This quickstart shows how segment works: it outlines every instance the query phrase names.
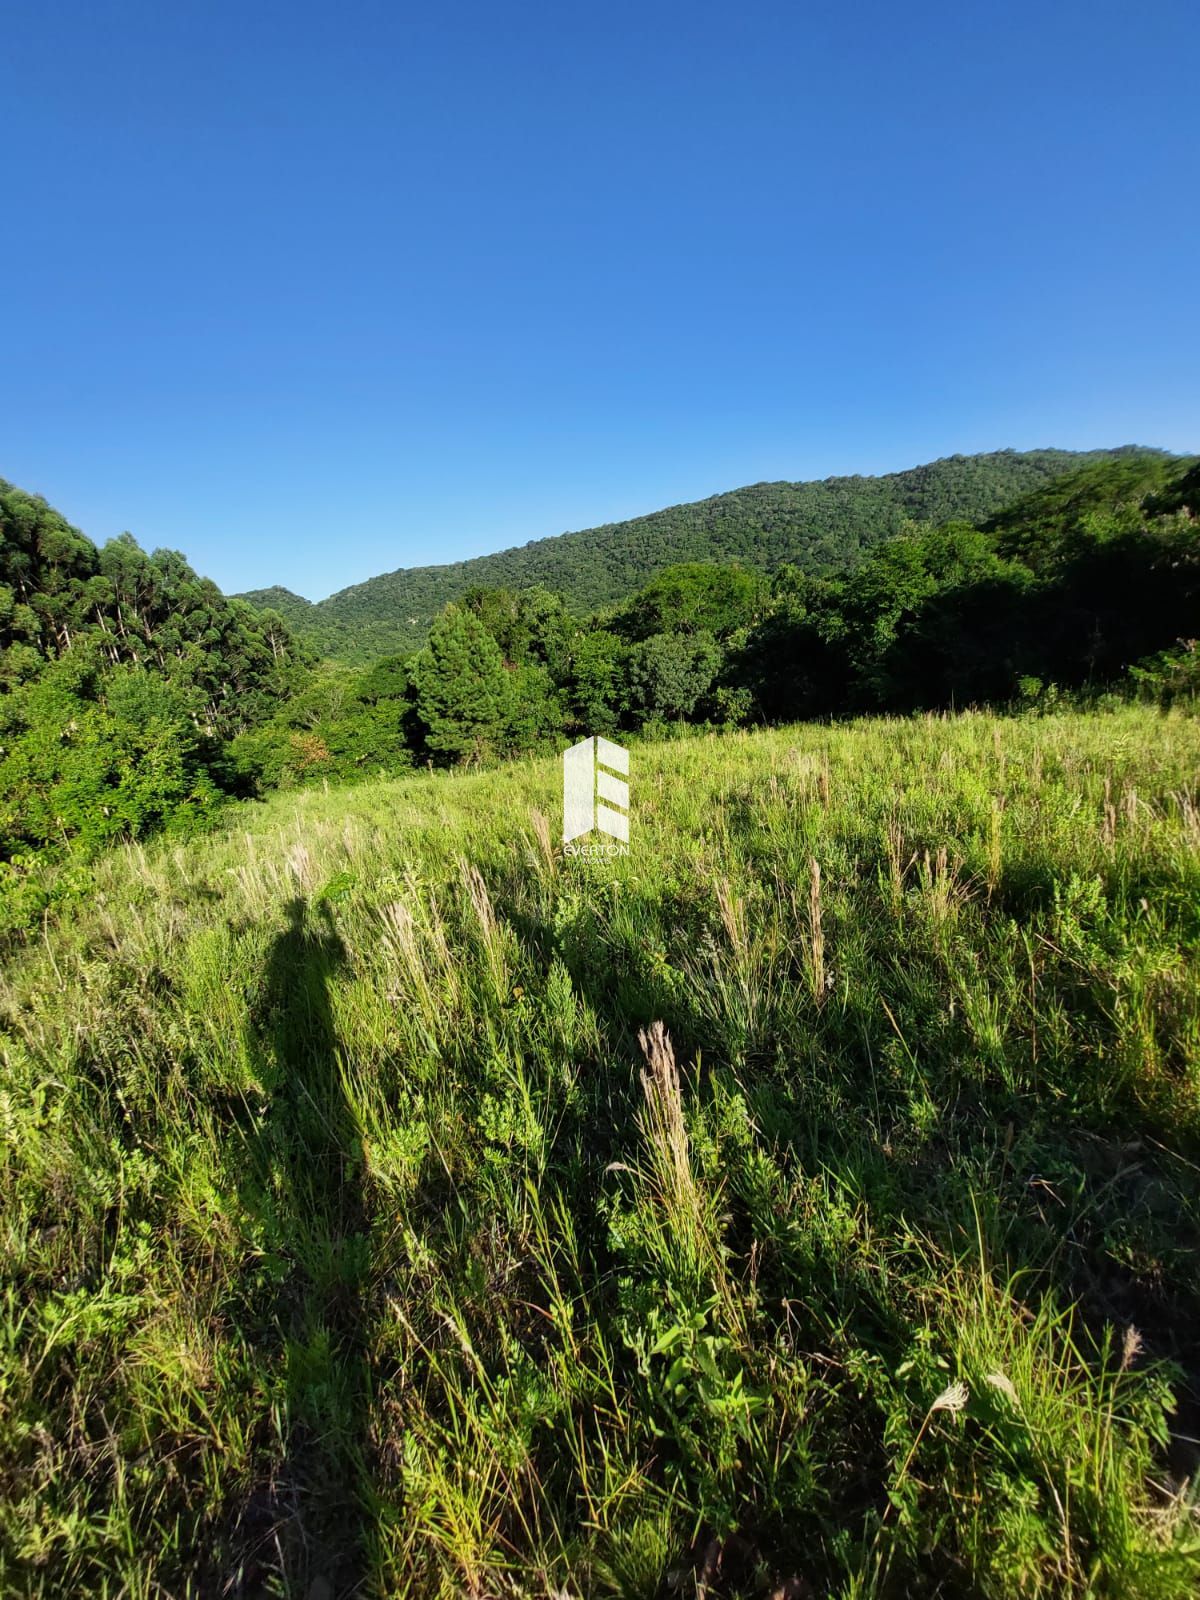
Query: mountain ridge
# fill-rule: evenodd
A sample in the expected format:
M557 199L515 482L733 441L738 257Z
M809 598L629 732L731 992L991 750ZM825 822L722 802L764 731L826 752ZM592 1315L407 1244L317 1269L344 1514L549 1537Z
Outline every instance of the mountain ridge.
M658 570L684 560L738 561L764 574L789 561L816 575L853 560L912 521L983 520L1070 470L1102 460L1145 455L1166 456L1170 453L1152 446L1124 445L1088 451L1010 449L948 456L890 474L833 476L810 480L769 480L656 510L631 519L548 536L457 562L397 568L344 588L315 603L281 585L241 592L236 598L277 611L312 643L334 658L362 661L419 647L433 618L445 604L476 586L524 588L539 585L558 591L581 614L623 601Z

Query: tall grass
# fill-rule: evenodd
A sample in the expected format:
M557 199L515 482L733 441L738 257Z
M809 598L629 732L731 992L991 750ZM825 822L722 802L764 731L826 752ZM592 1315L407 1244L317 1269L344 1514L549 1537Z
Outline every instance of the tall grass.
M184 848L127 850L100 862L87 912L46 930L4 975L0 1098L0 1592L6 1595L819 1596L1182 1596L1200 1587L1196 1478L1200 1367L1200 726L1186 716L1134 709L1022 721L967 715L687 739L634 751L631 853L607 862L562 857L556 846L557 762L297 796L246 809L241 826Z

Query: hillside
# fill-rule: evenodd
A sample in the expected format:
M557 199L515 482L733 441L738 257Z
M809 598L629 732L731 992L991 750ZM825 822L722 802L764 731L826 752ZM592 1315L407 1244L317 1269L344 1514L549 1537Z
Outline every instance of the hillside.
M210 838L110 853L94 866L90 901L47 924L0 984L0 1204L5 1295L0 1344L0 1591L9 1596L367 1596L667 1597L1105 1596L1189 1600L1200 1584L1194 1490L1200 1348L1199 722L1178 711L1125 707L1109 715L945 716L633 744L630 855L602 862L562 857L557 759L276 798Z
M1062 696L1135 695L1170 703L1200 690L1197 620L1200 591L1200 467L1193 458L1120 451L1047 481L978 528L965 521L916 523L819 578L786 563L766 582L741 563L682 563L661 570L618 607L582 620L547 588L478 589L437 615L422 651L353 669L338 661L319 662L286 619L312 608L286 590L266 591L267 609L226 598L173 551L143 552L127 534L99 549L44 501L0 482L0 937L32 932L51 901L87 883L86 863L111 843L210 826L230 799L316 782L353 782L418 766L469 765L560 748L588 732L622 737L676 723L749 724L974 705L1054 705Z
M1085 452L1046 450L955 456L891 475L758 484L622 522L539 540L495 554L446 565L402 569L342 590L315 605L277 586L239 597L279 611L298 632L331 657L358 662L419 647L440 608L475 586L521 588L540 585L561 594L577 615L629 598L655 571L683 561L737 561L766 574L787 561L816 576L848 565L873 546L899 532L908 521L984 520L1059 476L1091 462L1124 455L1163 454L1128 446L1116 450Z
M1195 459L1139 451L1096 466L1092 471L1065 473L1012 503L982 523L984 530L996 537L998 550L1007 557L1017 558L1036 572L1077 543L1079 536L1099 519L1139 508L1144 517L1166 514L1186 504L1194 506L1200 498Z
M267 588L246 592L235 597L260 609L273 611L302 633L307 632L311 637L314 613L317 609L310 601L282 586L276 585Z

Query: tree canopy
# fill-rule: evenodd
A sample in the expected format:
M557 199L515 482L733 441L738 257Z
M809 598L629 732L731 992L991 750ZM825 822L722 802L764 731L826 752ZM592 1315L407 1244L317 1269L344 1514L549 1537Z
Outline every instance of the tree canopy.
M1027 494L1091 463L1155 457L1170 465L1164 454L1127 446L1115 450L1080 453L1053 449L954 456L909 470L877 477L855 476L796 483L761 483L625 521L544 539L469 561L397 570L345 589L315 605L277 586L243 596L284 616L296 631L329 657L358 663L420 647L441 607L479 590L544 588L560 595L571 613L581 616L628 601L664 568L691 563L736 563L758 575L771 575L782 563L792 563L813 576L844 570L913 521L936 524L957 518L979 524Z

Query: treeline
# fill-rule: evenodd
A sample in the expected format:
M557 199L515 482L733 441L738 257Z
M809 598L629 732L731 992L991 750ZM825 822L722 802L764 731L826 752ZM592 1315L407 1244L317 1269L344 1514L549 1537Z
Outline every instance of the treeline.
M244 596L253 603L273 607L325 656L359 664L420 647L442 607L477 588L546 588L560 595L579 617L622 602L662 569L675 564L736 562L765 576L789 561L811 575L836 575L914 520L935 525L957 518L976 524L1026 495L1083 466L1102 461L1163 455L1128 446L1116 450L1079 453L1052 449L953 456L901 472L874 477L850 476L807 482L762 483L617 523L548 538L465 562L398 570L346 589L315 605L279 587Z
M784 563L769 578L738 563L680 563L657 574L630 599L582 618L548 588L474 588L436 616L424 647L359 668L315 659L279 614L226 598L173 551L142 552L128 535L98 549L40 500L0 485L0 928L27 925L51 892L43 867L56 864L56 889L111 842L209 825L229 800L314 781L341 782L423 766L479 763L562 746L567 738L696 724L736 724L1018 701L1028 706L1113 689L1172 698L1200 688L1200 464L1141 454L1107 460L1048 486L979 526L961 520L908 526L841 573L819 576Z
M564 736L583 730L604 733L682 720L738 721L752 710L748 698L729 691L720 676L736 632L748 628L769 602L769 584L735 566L685 565L668 569L619 610L584 621L573 617L562 598L544 589L477 589L442 609L422 650L357 671L327 662L267 723L234 739L231 752L245 785L260 790L322 776L339 779L399 771L413 763L437 765L476 763L559 746Z
M233 741L245 784L260 787L400 769L404 764L478 762L559 745L585 732L613 734L680 723L729 724L1018 702L1031 705L1112 688L1167 696L1191 692L1199 677L1193 643L1200 631L1200 466L1142 457L1102 463L1051 486L980 528L958 520L934 528L913 524L845 574L819 578L785 565L767 580L737 564L693 563L668 568L621 606L578 621L561 598L544 589L477 589L441 611L424 649L356 673L328 663L266 724Z

